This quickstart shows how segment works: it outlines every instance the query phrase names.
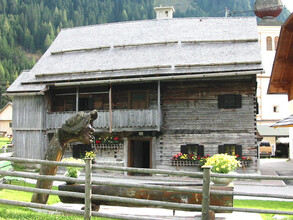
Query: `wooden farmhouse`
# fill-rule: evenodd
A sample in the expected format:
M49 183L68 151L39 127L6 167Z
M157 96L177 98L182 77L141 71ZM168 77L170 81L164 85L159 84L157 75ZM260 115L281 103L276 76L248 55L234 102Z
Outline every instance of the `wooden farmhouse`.
M0 110L0 137L1 135L6 136L11 136L12 134L12 104L13 103L9 102L1 109Z
M262 71L256 17L228 18L172 18L173 8L159 8L165 11L157 19L105 24L63 29L46 52L31 70L23 71L17 79L7 90L7 95L13 96L13 124L15 156L42 159L54 131L64 123L66 119L80 111L98 110L98 119L94 122L96 143L93 149L97 154L96 160L98 164L137 167L197 170L197 165L189 161L172 161L172 156L178 153L192 154L198 157L223 153L253 158L252 164L256 164L257 151L256 110L256 74ZM90 150L92 146L84 146L77 143L71 146L71 150L67 152L67 156L81 156L85 150Z

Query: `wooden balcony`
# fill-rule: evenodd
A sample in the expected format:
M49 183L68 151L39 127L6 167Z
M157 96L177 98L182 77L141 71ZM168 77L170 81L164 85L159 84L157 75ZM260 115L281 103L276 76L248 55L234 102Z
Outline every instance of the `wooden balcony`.
M124 110L112 110L112 131L155 131L159 130L161 119L159 115L159 111L156 109L149 110L151 109L136 110L132 109L126 109ZM55 112L53 113L47 113L46 118L46 128L49 130L53 129L60 128L65 121L72 116L76 114L76 112ZM109 111L98 111L98 118L94 122L94 128L98 131L105 131L109 130L109 124L110 126L109 117Z

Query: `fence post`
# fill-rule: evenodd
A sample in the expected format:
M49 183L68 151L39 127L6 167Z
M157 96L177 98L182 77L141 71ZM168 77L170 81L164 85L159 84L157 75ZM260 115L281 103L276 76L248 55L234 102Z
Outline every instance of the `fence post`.
M86 220L90 220L91 218L92 211L91 208L92 188L92 159L90 158L85 158L86 165L85 170L85 208L84 219Z
M212 166L204 166L200 167L203 169L203 181L202 204L202 220L209 220L209 215L210 197L210 175Z

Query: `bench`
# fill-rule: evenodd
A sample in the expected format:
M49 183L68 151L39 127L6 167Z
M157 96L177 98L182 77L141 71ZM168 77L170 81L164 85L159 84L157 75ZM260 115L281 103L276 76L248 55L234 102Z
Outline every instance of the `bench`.
M12 171L13 169L13 167L11 161L0 161L0 170L7 171ZM12 184L11 183L13 180L20 181L24 179L21 177L7 176L3 176L5 177L2 177L4 183L10 182L8 183Z

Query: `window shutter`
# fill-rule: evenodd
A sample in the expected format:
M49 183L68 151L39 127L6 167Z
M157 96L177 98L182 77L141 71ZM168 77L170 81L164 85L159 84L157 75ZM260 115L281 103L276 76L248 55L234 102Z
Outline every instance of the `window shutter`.
M235 108L242 108L242 95L235 95Z
M236 145L236 150L235 151L236 155L239 155L239 157L242 157L242 146L240 145Z
M225 153L225 149L224 145L219 145L218 148L218 153L220 154L224 154Z
M225 95L219 95L218 98L218 108L224 108Z
M223 108L227 109L232 108L241 108L242 106L242 95L229 94L225 94L223 95L219 95L218 98L218 108Z
M187 145L181 145L181 153L184 154L188 154L188 149Z
M197 154L197 156L203 157L204 155L204 146L202 145L198 145Z

